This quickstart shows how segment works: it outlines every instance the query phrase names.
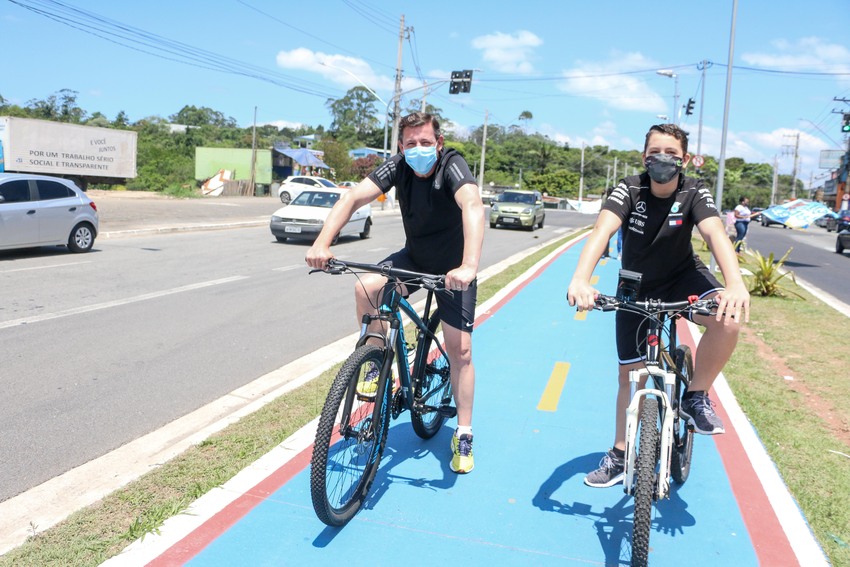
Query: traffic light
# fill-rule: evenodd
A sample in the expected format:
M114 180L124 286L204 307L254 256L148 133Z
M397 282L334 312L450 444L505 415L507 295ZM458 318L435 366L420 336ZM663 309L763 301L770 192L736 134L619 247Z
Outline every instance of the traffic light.
M844 115L843 113L842 132L845 133L850 133L850 113L845 113Z
M693 98L689 98L686 107L685 114L689 116L693 114L694 106L695 104L695 100Z
M464 70L462 71L454 71L451 74L450 89L450 94L466 93L470 93L473 70Z

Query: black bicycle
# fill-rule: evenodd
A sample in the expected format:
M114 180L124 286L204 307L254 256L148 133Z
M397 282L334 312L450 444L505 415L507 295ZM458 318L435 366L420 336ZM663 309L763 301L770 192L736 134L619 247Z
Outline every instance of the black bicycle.
M435 292L445 292L444 277L392 268L388 266L330 260L325 272L333 274L370 272L383 275L388 281L377 313L363 316L361 333L354 352L347 358L332 384L319 419L311 462L311 494L314 510L321 521L330 526L342 526L352 518L365 500L379 465L386 442L390 421L409 409L414 432L421 438L429 439L438 432L446 420L457 415L452 400L449 359L436 334L440 320L436 309L430 313ZM399 291L399 285L415 285L428 291L421 317ZM414 327L417 338L415 346L406 342L402 313ZM382 322L383 333L368 332L368 326L375 321ZM398 385L393 375L393 361L397 365ZM381 345L368 343L369 338Z
M627 408L624 483L624 491L634 497L634 524L632 536L632 566L647 566L653 502L670 496L670 477L680 485L687 481L692 463L693 430L679 414L682 395L687 391L693 372L693 357L690 347L677 343L676 325L678 318L689 313L705 315L716 314L717 302L713 299L701 300L692 295L687 301L663 302L651 299L636 301L631 293L618 293L618 297L597 295L595 308L604 311L624 310L643 316L647 322L645 335L639 332L636 341L645 357L644 367L629 372L631 405ZM639 275L622 270L618 288L623 289L624 272L639 279ZM653 383L639 389L639 384L649 376Z

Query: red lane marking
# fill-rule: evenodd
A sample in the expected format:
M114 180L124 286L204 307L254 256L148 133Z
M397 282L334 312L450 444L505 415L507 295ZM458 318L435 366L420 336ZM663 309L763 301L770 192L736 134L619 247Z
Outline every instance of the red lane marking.
M716 395L712 395L717 413L726 425L726 434L713 436L741 514L748 531L760 564L779 567L790 566L799 566L796 556L760 481L741 441L735 429L731 426L729 417ZM686 344L695 352L695 343L687 325L679 325L679 336L681 343Z
M161 567L182 566L234 525L254 508L303 470L309 464L312 453L311 445L244 494L232 502L158 557L148 563L148 567Z

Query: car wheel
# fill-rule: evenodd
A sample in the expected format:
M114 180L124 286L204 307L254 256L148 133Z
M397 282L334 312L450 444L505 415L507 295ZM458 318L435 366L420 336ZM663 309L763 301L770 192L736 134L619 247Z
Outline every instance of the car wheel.
M490 228L495 228L497 227L497 223L491 222L490 223Z
M338 242L340 236L338 232L333 238L331 242L331 245L336 245Z
M285 243L287 239L287 237L283 236L275 236L276 240L281 243Z
M837 239L836 237L835 252L838 254L843 254L844 250L844 247L841 242L840 237L838 237Z
M280 193L280 199L282 203L282 204L287 205L291 202L291 196L289 192L285 191L284 191Z
M366 239L370 237L372 222L370 218L367 218L364 226L364 230L359 235L361 239Z
M544 226L545 214L541 219L538 225L538 228L542 229Z
M94 230L92 225L86 222L82 222L74 227L70 234L68 242L68 247L72 252L81 253L90 251L93 246L95 238Z

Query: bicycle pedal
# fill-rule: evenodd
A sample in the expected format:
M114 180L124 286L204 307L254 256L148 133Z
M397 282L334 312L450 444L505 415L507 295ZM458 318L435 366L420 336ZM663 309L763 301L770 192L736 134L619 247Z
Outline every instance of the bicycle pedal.
M451 406L440 406L437 410L441 417L449 419L456 417L457 411L455 407Z

